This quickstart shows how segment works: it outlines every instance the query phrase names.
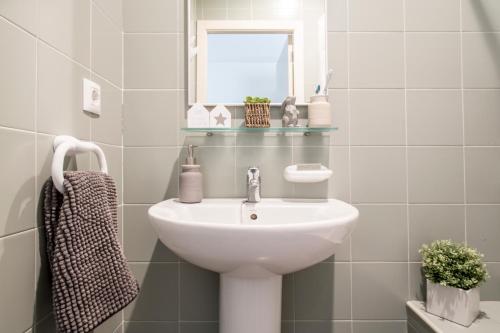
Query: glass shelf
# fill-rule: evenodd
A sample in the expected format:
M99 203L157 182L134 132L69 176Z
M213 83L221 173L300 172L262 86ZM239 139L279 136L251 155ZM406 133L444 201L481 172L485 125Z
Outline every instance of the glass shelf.
M332 132L338 130L338 127L313 128L303 127L280 127L258 128L236 127L238 128L218 128L182 128L182 132L183 131L190 133L198 133L203 132L210 136L217 133L300 133L305 135L309 135L313 133L323 133Z

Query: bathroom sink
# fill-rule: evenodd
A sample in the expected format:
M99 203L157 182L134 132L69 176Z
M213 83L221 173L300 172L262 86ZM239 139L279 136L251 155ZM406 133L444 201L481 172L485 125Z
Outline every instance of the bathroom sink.
M183 204L173 200L164 201L152 207L149 212L152 223L162 242L184 259L204 268L218 272L247 276L259 276L273 274L285 274L305 268L323 260L334 254L335 246L340 244L353 229L358 213L357 209L343 202L336 200L315 201L271 199L265 199L255 204L245 203L240 199L205 199L201 204ZM255 221L250 218L254 214Z
M221 273L221 290L220 329L222 333L245 333L249 332L272 333L280 333L281 293L282 275L300 270L322 261L334 254L337 248L353 230L359 214L356 208L339 200L264 199L257 203L247 203L242 199L206 199L200 204L184 204L172 199L157 204L149 209L149 216L152 224L162 242L182 258L201 267Z

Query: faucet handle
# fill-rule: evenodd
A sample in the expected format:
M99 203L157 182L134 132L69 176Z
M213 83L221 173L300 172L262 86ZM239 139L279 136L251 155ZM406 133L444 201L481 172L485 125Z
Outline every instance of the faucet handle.
M259 172L259 168L255 166L251 166L250 168L249 166L248 172L252 174L256 174L256 173L258 174Z
M258 167L252 166L254 167L249 167L247 174L248 180L254 179L256 180L260 178L260 171Z

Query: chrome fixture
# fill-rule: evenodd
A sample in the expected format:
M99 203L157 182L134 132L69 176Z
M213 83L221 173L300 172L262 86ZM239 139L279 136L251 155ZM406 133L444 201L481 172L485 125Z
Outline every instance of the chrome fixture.
M260 171L258 167L250 167L247 172L247 202L254 203L258 203L261 199L261 184Z

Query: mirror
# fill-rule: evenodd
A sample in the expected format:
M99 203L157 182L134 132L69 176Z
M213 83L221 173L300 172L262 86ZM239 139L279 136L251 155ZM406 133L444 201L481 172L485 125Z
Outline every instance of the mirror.
M256 96L270 98L273 104L279 104L288 96L296 96L298 105L305 104L314 93L317 85L324 86L327 69L326 40L326 0L188 0L188 42L187 49L189 104L200 103L207 105L223 104L230 105L241 105L246 96Z
M257 96L265 96L275 101L284 99L289 93L289 70L293 68L289 54L289 35L285 33L268 34L264 33L243 33L239 34L225 33L209 34L207 44L207 60L205 64L207 70L206 87L204 83L199 92L207 91L199 98L209 103L217 103L221 101L228 103L240 103L243 97L248 95Z

